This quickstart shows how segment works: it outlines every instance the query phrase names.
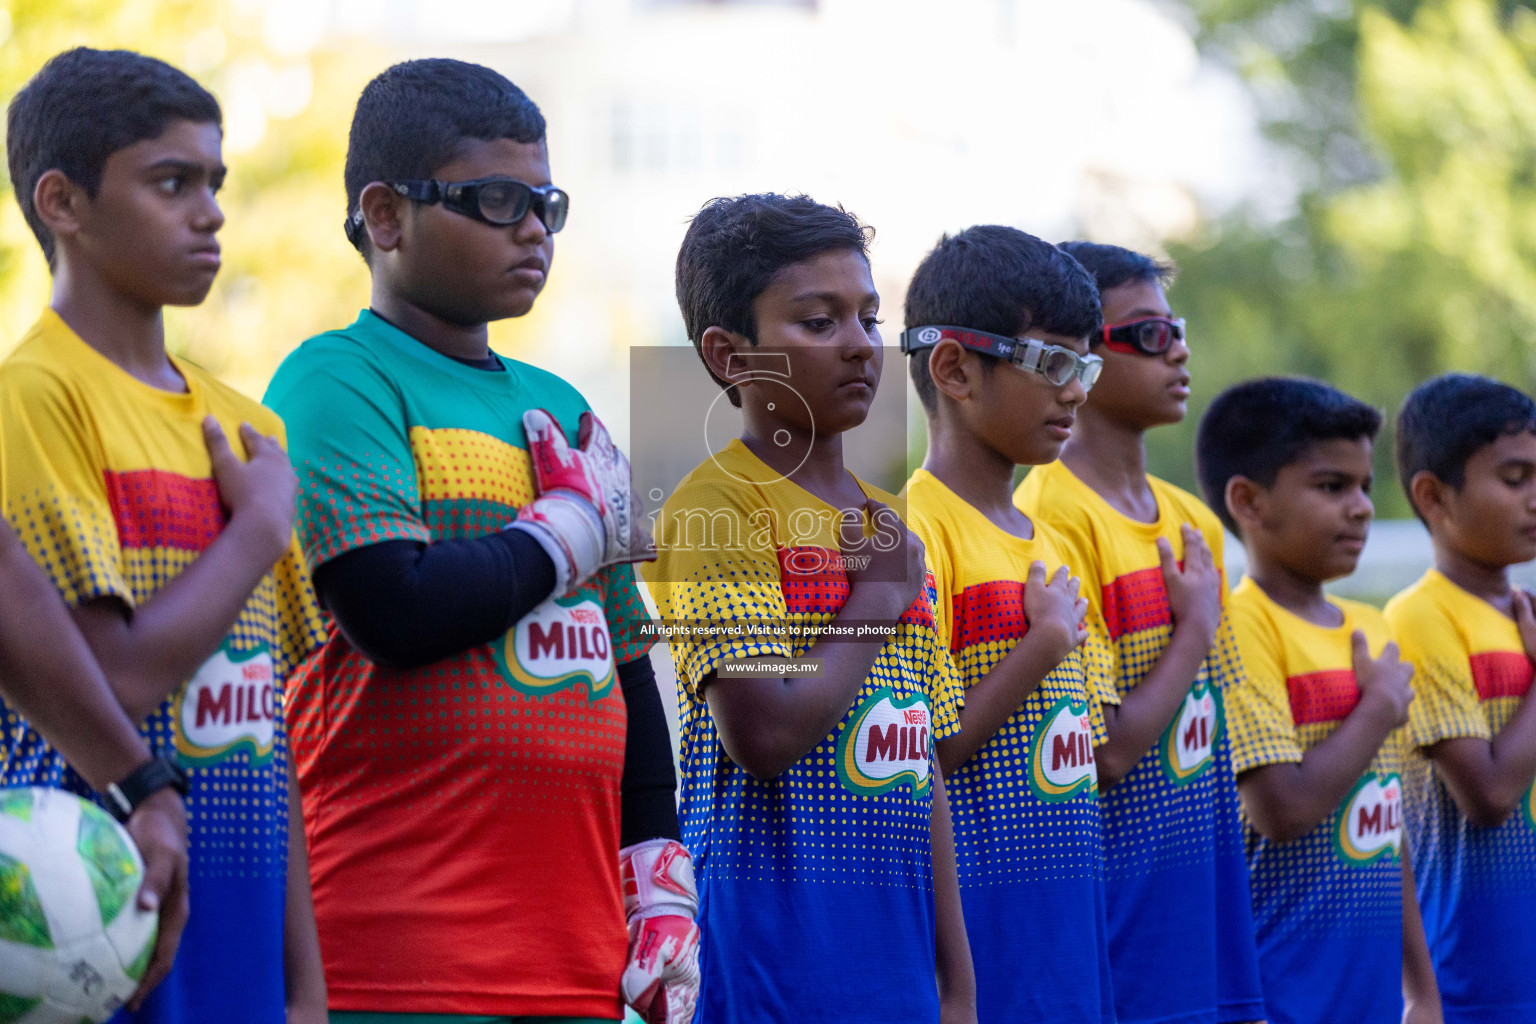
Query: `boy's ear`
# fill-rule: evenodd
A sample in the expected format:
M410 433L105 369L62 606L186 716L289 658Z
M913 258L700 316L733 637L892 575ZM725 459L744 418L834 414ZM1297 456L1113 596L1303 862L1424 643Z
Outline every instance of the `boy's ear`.
M60 170L55 168L47 171L40 177L34 188L33 203L39 218L56 239L77 233L81 226L81 204L87 200L85 192L74 183Z
M980 367L976 359L967 358L967 352L961 344L952 338L945 338L931 350L928 363L929 375L938 391L954 401L963 401L973 396L977 385Z
M749 343L742 336L718 326L712 326L706 329L700 341L699 349L707 367L717 377L742 389L751 386L751 375L741 375L739 368L730 367L730 355L747 347Z
M403 205L409 201L382 182L373 182L364 187L359 197L359 207L362 212L372 248L376 251L392 251L398 247L402 235L401 212Z
M1227 510L1244 535L1248 534L1251 528L1260 524L1264 518L1268 494L1268 490L1247 477L1235 475L1227 481L1224 498Z
M1419 515L1428 523L1444 513L1449 487L1429 470L1419 470L1409 481L1408 490L1410 501Z

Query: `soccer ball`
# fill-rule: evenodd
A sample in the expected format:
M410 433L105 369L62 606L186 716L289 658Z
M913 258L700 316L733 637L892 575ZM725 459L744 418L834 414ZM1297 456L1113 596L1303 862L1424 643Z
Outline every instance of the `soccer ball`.
M144 873L142 859L128 833L102 809L65 791L41 788L0 789L0 1024L74 1024L107 1021L133 992L149 963L157 929L157 915L138 909L136 898Z

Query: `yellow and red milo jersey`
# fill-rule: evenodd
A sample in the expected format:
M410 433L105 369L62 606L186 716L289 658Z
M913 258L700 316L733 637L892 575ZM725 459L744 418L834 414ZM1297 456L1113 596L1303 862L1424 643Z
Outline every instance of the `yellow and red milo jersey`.
M1305 837L1275 845L1245 822L1256 931L1267 1007L1272 1020L1397 1020L1401 1018L1403 788L1399 736L1393 733L1336 809ZM1241 773L1271 765L1301 762L1306 752L1332 735L1360 702L1360 691L1353 666L1352 634L1358 629L1365 635L1371 655L1378 656L1391 637L1382 613L1369 605L1331 597L1344 616L1341 626L1323 627L1303 619L1274 602L1252 579L1244 579L1230 597L1231 612L1246 676L1227 693L1234 770Z
M1108 921L1117 1017L1123 1024L1187 1019L1250 1020L1264 1018L1237 801L1223 711L1224 691L1241 680L1242 666L1228 617L1224 615L1211 650L1184 702L1154 746L1120 782L1102 795ZM1218 567L1223 563L1224 539L1217 517L1191 495L1154 477L1147 478L1159 509L1156 523L1140 523L1118 512L1059 461L1030 471L1014 496L1021 510L1053 531L1090 604L1084 658L1104 660L1103 674L1115 682L1100 694L1103 703L1117 703L1154 668L1171 638L1173 623L1155 541L1165 537L1182 564L1184 523L1200 529ZM1189 978L1188 984L1168 986L1168 977Z
M1102 831L1094 748L1106 739L1097 691L1112 681L1090 679L1081 651L1073 650L1047 675L989 740L947 779L963 905L983 1020L1058 1020L1114 1020L1104 916ZM906 487L910 526L922 540L935 578L935 612L967 690L985 679L1029 632L1025 609L1026 582L1033 562L1043 562L1048 577L1066 563L1048 527L1037 522L1030 540L1007 534L928 471L919 468ZM1026 934L1051 936L1049 957L1018 937Z
M277 416L185 361L172 359L188 390L168 393L137 380L92 348L49 309L0 368L0 498L21 540L71 607L109 597L137 610L195 562L227 524L201 429L205 416L215 416L238 452L241 423L282 438L283 425ZM189 773L190 876L194 908L174 970L155 995L153 1020L256 1022L282 1018L283 930L287 870L288 756L285 687L291 671L323 636L304 558L295 543L253 590L219 649L148 717L142 727L152 746L173 752ZM5 726L0 784L61 786L86 794L90 789L23 719L0 704Z
M669 637L677 670L681 723L681 824L700 879L701 970L700 1021L868 1021L937 1019L931 843L933 743L958 731L959 681L934 616L932 577L900 617L842 719L800 760L772 779L756 779L726 753L706 692L735 685L728 663L755 658L797 658L837 644L839 636L807 633L834 623L851 591L846 565L861 553L844 549L838 534L838 511L773 470L736 439L688 475L665 502L657 527L659 559L641 568L665 626L679 630ZM865 495L899 510L899 499L861 482ZM837 624L855 629L889 623Z
M1433 569L1387 604L1384 615L1415 670L1404 773L1407 798L1406 827L1425 930L1448 1021L1536 1020L1536 973L1529 969L1529 951L1536 942L1536 822L1529 788L1514 813L1499 828L1473 826L1454 801L1439 768L1425 753L1441 741L1460 738L1493 740L1515 714L1530 689L1534 671L1513 620Z

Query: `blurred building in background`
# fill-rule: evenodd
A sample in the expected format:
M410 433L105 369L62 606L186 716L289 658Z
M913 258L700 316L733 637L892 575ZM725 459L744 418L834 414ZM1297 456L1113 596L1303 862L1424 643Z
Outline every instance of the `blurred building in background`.
M497 326L497 342L579 381L595 405L619 421L627 415L626 351L633 345L686 344L673 293L673 264L688 218L709 198L755 191L804 192L823 202L840 203L877 230L871 258L891 345L901 328L901 298L914 266L942 233L982 222L1008 223L1055 241L1082 234L1150 248L1194 230L1202 204L1226 205L1258 161L1256 133L1236 79L1202 66L1188 31L1147 0L953 0L942 5L913 0L487 0L396 0L388 4L335 2L326 31L382 38L404 56L445 55L485 63L507 74L538 102L549 120L553 176L573 196L571 221L558 240L551 282L532 316ZM894 362L887 386L903 386L904 368Z

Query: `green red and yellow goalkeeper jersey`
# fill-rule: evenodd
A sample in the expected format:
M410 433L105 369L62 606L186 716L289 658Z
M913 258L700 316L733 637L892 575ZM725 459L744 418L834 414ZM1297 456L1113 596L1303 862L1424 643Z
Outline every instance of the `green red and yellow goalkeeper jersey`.
M294 678L290 724L304 802L315 904L332 1009L475 1015L620 1016L619 981L627 945L618 871L619 793L627 720L615 666L649 649L638 628L645 611L627 566L538 607L499 639L417 670L391 670L368 661L335 627ZM280 366L266 397L290 424L291 453L301 481L300 539L316 568L350 550L389 540L431 541L481 536L503 528L534 495L521 414L535 406L552 412L572 440L585 402L571 386L550 373L503 357L501 373L466 366L421 344L367 310L350 327L311 338Z
M1530 968L1530 951L1536 944L1536 820L1530 788L1504 824L1491 828L1472 824L1458 807L1438 767L1425 753L1439 742L1460 738L1494 740L1528 697L1534 672L1513 620L1433 569L1387 604L1384 614L1414 672L1404 776L1407 796L1406 829L1425 932L1441 994L1446 1024L1481 1024L1536 1019L1536 972Z
M1224 691L1241 679L1242 667L1228 617L1224 615L1212 650L1162 737L1129 773L1102 796L1109 950L1119 1024L1214 1024L1264 1019L1235 784L1223 709ZM1183 559L1182 524L1198 527L1220 567L1224 548L1220 523L1197 499L1163 481L1148 477L1159 510L1156 523L1140 523L1118 512L1059 461L1030 470L1014 499L1034 521L1051 527L1090 604L1085 659L1105 659L1104 672L1116 685L1100 694L1104 703L1116 703L1143 680L1167 647L1173 624L1155 541L1166 537L1176 558Z
M947 780L965 919L976 974L979 1019L986 1024L1030 1020L1114 1024L1104 909L1102 832L1094 748L1106 740L1098 692L1113 680L1093 677L1080 651L1074 650L1039 684L988 742ZM935 614L963 683L968 690L990 674L1026 635L1025 586L1033 562L1043 562L1048 576L1065 564L1048 527L1037 522L1031 540L1007 534L927 471L919 468L906 485L907 510L912 529L922 539L936 584Z
M183 360L171 360L187 385L184 394L162 391L137 380L90 346L49 309L0 368L0 487L7 519L70 606L112 598L131 610L142 607L191 566L227 525L202 431L204 416L215 416L238 452L241 422L281 439L284 428L275 415ZM189 875L194 907L174 968L132 1020L145 1024L262 1024L283 1016L283 945L287 874L288 752L284 690L293 667L321 640L320 619L304 561L296 544L255 587L218 650L148 716L141 728L152 745L174 755L189 773ZM90 796L90 788L22 717L0 703L4 734L0 742L0 786L57 786Z
M739 441L734 441L683 479L663 508L657 529L661 558L642 570L663 621L701 631L670 638L678 675L682 744L682 828L699 876L702 986L697 1024L753 1024L786 1021L883 1022L938 1019L930 819L933 789L933 742L958 730L959 681L934 620L931 580L901 617L847 711L822 742L774 779L758 780L732 760L722 744L707 698L708 689L734 685L721 666L743 659L799 657L838 642L835 638L809 639L800 629L832 623L851 593L844 559L859 557L839 544L837 511L763 463ZM862 483L865 495L897 507L895 497Z
M1404 806L1399 735L1393 733L1339 805L1324 821L1300 839L1277 845L1257 832L1244 816L1257 939L1266 1006L1271 1024L1304 1024L1332 1020L1372 1024L1398 1024L1402 1018L1403 899L1401 850ZM1245 578L1230 596L1231 613L1246 676L1227 693L1234 771L1241 773L1271 765L1301 762L1306 752L1331 736L1359 703L1360 691L1353 666L1352 633L1362 631L1374 658L1391 639L1383 614L1369 605L1331 597L1344 618L1338 627L1323 627L1303 619L1274 602L1254 581Z

